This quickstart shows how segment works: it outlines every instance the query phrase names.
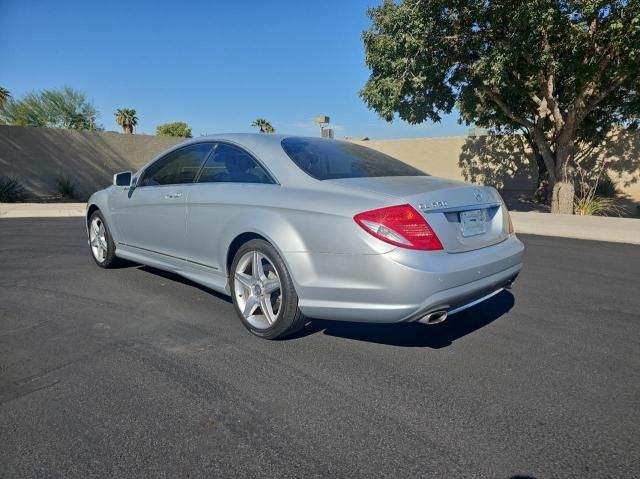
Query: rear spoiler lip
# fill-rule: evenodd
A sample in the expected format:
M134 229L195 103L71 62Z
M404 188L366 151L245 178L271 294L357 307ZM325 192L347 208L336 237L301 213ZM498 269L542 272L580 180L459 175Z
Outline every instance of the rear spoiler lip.
M491 202L489 203L482 203L460 206L449 207L435 208L422 208L419 206L416 208L423 213L457 212L491 208L494 207L498 207L502 206L502 202Z

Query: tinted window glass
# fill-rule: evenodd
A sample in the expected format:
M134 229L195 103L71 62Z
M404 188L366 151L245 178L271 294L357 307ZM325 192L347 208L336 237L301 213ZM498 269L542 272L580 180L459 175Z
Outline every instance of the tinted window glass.
M266 171L246 152L240 148L226 144L220 143L215 145L213 152L207 160L200 177L198 183L215 182L265 183L274 183Z
M187 146L168 154L154 163L145 171L141 186L147 186L177 184L189 183L193 182L199 170L202 163L211 149L212 143L200 143L193 145Z
M333 140L318 138L293 138L282 139L282 147L295 164L312 177L321 180L345 178L401 176L423 176L427 174L392 157L377 151L345 141Z

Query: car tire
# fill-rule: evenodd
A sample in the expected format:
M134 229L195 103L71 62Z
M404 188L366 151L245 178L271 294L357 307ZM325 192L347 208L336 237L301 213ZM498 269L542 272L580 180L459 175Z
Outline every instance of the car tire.
M298 307L298 298L289 271L277 250L265 240L253 239L241 246L235 255L231 265L229 277L230 288L234 307L244 326L255 335L267 339L277 339L292 335L306 325L306 319ZM279 288L273 289L278 281Z
M113 266L117 263L117 259L115 255L115 244L105 220L101 212L97 209L90 217L88 222L89 244L89 249L92 257L96 264L103 268L109 268Z

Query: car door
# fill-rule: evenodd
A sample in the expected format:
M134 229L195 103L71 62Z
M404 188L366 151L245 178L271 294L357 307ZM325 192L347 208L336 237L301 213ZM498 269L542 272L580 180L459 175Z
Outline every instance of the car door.
M224 232L234 218L238 218L248 208L262 206L260 200L265 189L277 187L277 183L256 158L242 148L228 143L217 142L202 169L200 175L190 189L188 202L187 227L189 254L189 260L209 271L217 271L221 273L225 271L224 258L221 253L224 249L220 242Z
M191 186L213 145L209 141L190 145L171 151L148 166L138 177L135 185L113 200L115 219L123 246L134 249L141 254L153 254L162 255L165 261L170 262L184 258L186 254L186 201L188 188Z

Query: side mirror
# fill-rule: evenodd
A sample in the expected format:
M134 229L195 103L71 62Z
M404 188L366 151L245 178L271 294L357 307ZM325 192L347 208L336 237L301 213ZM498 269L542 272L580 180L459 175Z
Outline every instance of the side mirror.
M113 180L113 185L116 186L127 186L125 187L131 186L132 172L128 171L129 172L123 172L115 174L114 173Z

